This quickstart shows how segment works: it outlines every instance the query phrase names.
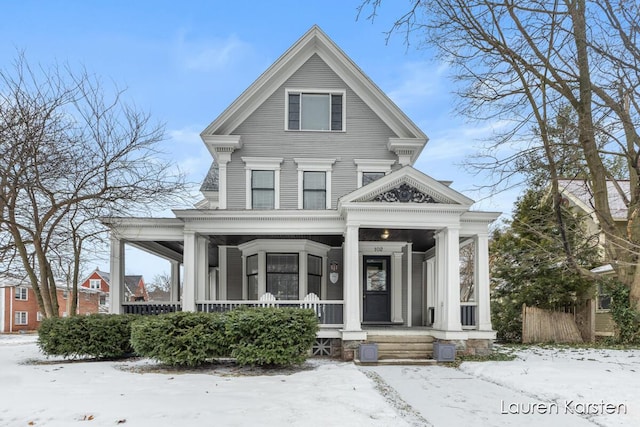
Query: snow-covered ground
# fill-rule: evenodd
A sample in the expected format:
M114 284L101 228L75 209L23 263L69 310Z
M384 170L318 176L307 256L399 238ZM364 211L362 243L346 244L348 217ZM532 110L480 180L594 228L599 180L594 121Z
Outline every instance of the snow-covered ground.
M465 362L458 369L440 366L395 366L357 367L350 363L314 359L301 368L276 372L225 366L188 371L164 369L145 359L110 362L77 361L69 362L45 357L39 352L34 335L0 335L0 426L225 426L418 426L423 425L446 426L640 426L640 350L624 351L531 348L517 352L518 360L503 362Z

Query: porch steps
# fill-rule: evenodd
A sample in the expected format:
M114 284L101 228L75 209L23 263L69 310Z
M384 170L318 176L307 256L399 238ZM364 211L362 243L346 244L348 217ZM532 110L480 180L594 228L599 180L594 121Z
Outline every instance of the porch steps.
M419 361L423 364L428 364L435 362L432 358L434 337L427 335L397 335L369 334L366 343L376 343L378 346L378 359L380 364L384 363L389 364L415 364Z

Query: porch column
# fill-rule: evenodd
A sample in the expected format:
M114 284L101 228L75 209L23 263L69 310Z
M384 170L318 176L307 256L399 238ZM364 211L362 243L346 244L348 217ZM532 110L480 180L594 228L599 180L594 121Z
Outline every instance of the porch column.
M436 241L437 266L436 271L436 292L437 300L435 329L439 329L445 331L461 331L460 306L460 278L459 271L460 267L459 252L459 228L447 227L438 232L435 237Z
M219 267L218 288L218 294L219 300L227 300L227 246L219 246L219 254L218 263Z
M122 304L124 277L124 262L125 258L124 253L124 243L118 238L112 235L110 239L111 240L110 253L110 277L109 300L110 307L109 308L110 313L117 314L123 313Z
M475 277L476 295L478 307L478 330L487 331L492 331L490 308L490 291L489 264L488 233L479 233L475 239Z
M180 301L180 263L177 261L170 261L171 268L170 277L171 282L170 283L170 301L175 302Z
M343 292L344 294L344 303L343 312L344 324L342 332L343 340L360 340L366 338L366 334L361 330L360 311L360 300L359 271L360 267L359 260L359 226L347 224L345 233L344 250Z
M185 231L184 238L184 275L183 290L182 311L196 311L196 289L199 267L198 263L199 259L198 254L198 235L193 231Z
M392 322L397 323L403 323L402 312L402 252L394 252L392 255L392 264L391 268L392 280L392 293L391 300Z
M197 268L196 273L196 301L201 300L209 300L209 293L208 286L209 280L208 276L209 272L208 251L209 239L205 236L197 235L196 240L196 254L197 258L196 263Z

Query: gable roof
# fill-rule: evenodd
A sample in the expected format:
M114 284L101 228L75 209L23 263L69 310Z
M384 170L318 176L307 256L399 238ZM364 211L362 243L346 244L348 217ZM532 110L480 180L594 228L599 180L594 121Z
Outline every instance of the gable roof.
M590 215L594 214L593 194L587 181L582 179L562 179L558 181L560 192L564 194L572 203L586 213ZM608 203L614 220L623 221L627 220L628 209L626 201L629 197L630 193L630 182L627 180L618 180L616 181L608 180L607 185ZM617 189L619 187L623 194Z
M400 138L412 138L422 140L422 148L427 143L427 137L386 95L364 73L317 25L314 25L275 62L221 114L201 133L202 139L207 143L207 137L218 135L228 135L238 126L313 55L317 54L390 128Z
M338 205L355 202L369 202L374 201L387 202L396 198L397 189L401 188L417 196L410 201L421 203L428 203L456 205L470 207L475 201L452 189L445 183L440 182L410 166L406 166L385 176L340 198ZM399 203L405 200L398 200Z

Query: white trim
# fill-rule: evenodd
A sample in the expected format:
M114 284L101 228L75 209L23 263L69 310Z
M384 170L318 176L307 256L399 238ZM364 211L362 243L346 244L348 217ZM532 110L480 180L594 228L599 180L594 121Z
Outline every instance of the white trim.
M362 187L363 183L363 173L368 172L389 174L392 166L397 161L393 160L371 159L355 159L353 160L357 168L357 188Z
M252 210L252 171L262 171L260 170L274 171L274 209L279 209L280 205L280 171L283 158L269 157L240 157L245 164L246 176L246 209Z
M332 197L331 185L332 179L332 168L337 159L325 158L294 158L294 162L298 165L298 209L303 209L304 181L304 172L325 172L325 209L331 209Z
M284 130L294 132L346 132L346 90L342 89L331 89L309 88L285 88L285 95L284 100L285 104L284 125ZM308 94L329 95L329 104L331 107L331 95L342 95L342 130L330 130L332 129L324 130L302 129L302 118L299 117L300 129L294 129L290 130L288 127L289 121L289 94L300 94L300 106L302 112L302 94ZM331 123L331 109L329 112L329 126Z

